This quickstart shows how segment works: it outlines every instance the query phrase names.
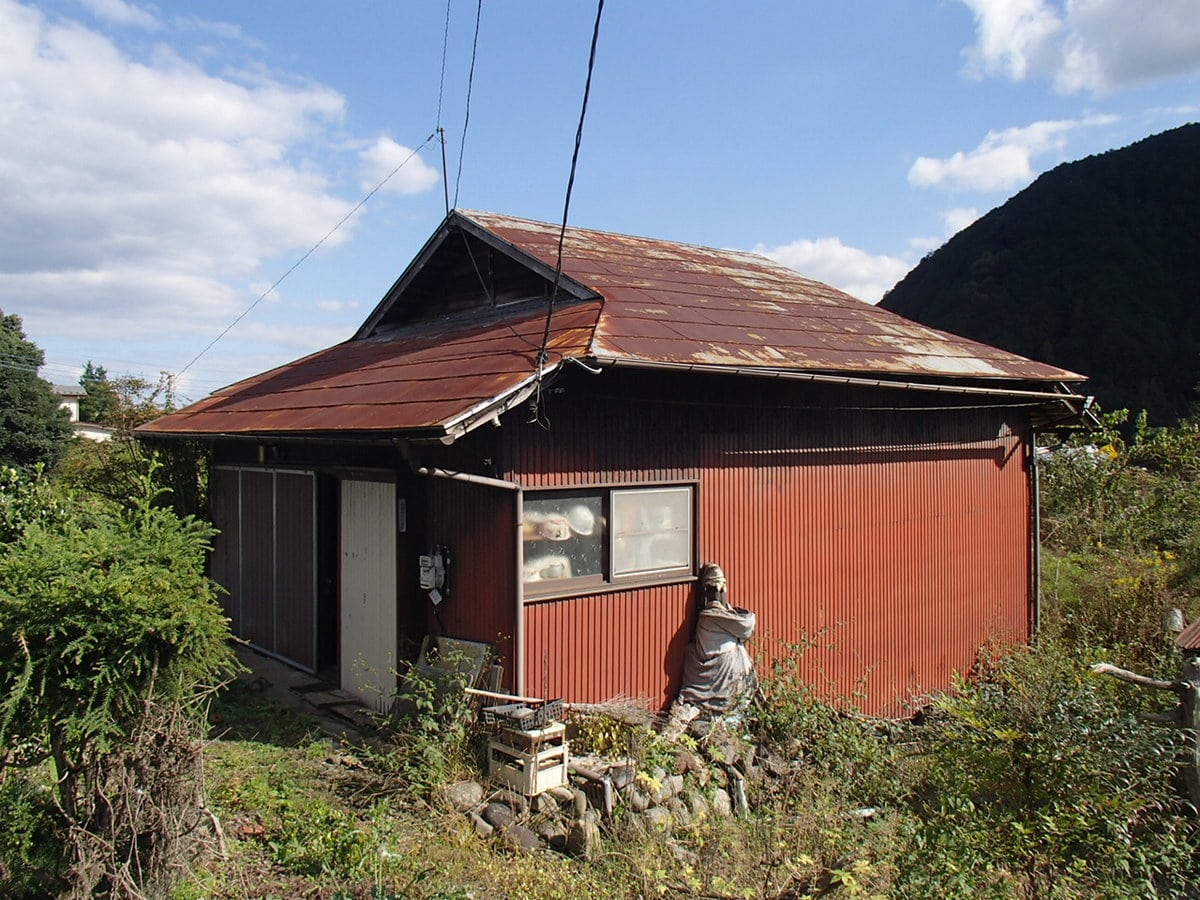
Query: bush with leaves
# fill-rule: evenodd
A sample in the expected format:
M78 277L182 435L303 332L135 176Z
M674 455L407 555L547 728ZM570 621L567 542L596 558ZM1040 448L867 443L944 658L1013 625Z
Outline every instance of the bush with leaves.
M93 371L91 383L85 383L90 375L86 370L81 382L105 404L104 417L98 421L112 429L111 440L98 443L80 438L71 444L55 470L56 479L71 489L92 493L120 503L128 503L130 497L138 496L141 481L153 467L155 481L169 489L160 495L158 502L171 505L180 516L204 516L207 511L207 479L210 448L202 442L175 440L145 441L134 435L138 427L176 408L176 400L170 376L164 372L156 383L129 375L109 380L101 366L99 382Z
M203 819L198 776L207 696L237 666L228 643L228 625L216 601L216 587L203 573L212 527L156 506L150 474L131 509L100 500L76 500L63 518L31 521L14 541L0 550L0 776L36 778L49 765L52 804L67 869L65 893L73 896L130 895L161 890L184 853L179 839Z
M984 657L977 675L940 699L921 735L931 763L907 854L897 862L902 881L897 896L925 897L932 891L952 896L1121 897L1173 895L1198 872L1192 845L1196 835L1189 811L1171 784L1172 760L1179 750L1180 732L1139 722L1132 704L1144 700L1091 673L1077 651L1047 642L1040 647L998 658Z

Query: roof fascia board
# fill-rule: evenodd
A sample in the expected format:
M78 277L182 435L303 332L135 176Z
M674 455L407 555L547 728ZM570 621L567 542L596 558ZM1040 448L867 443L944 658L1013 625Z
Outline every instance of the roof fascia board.
M391 306L418 274L431 257L439 250L456 228L471 235L540 275L552 283L556 275L554 269L512 244L500 238L478 223L456 210L452 210L387 292L355 334L351 340L359 340L367 338ZM596 299L600 296L593 290L564 274L560 274L559 288L577 299Z
M445 241L449 237L451 222L455 214L451 212L443 221L422 247L417 254L389 289L351 339L360 340L368 337L380 320L398 297Z
M463 230L497 250L534 271L550 282L554 281L556 273L555 268L534 257L515 245L501 238L470 218L456 211L451 214L457 217L457 222ZM591 288L563 273L559 273L559 289L564 290L578 300L601 299L601 295Z
M524 402L538 389L540 382L555 373L561 365L561 361L543 367L541 371L532 373L519 383L501 394L480 403L455 417L444 422L445 435L442 439L443 443L449 444L462 437L482 424L489 421L499 424L500 416Z
M898 381L759 367L747 367L703 364L671 363L637 360L622 357L596 356L594 361L601 366L638 368L663 371L708 373L807 381L816 383L964 395L1015 398L1065 405L1073 416L1080 416L1090 408L1092 397L1070 393L1063 382L1056 382L1057 391L1043 391L906 381Z

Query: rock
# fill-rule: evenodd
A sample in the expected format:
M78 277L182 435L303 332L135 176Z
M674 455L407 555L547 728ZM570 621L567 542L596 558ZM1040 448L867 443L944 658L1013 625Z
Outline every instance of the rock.
M493 827L503 829L515 822L515 813L510 807L502 803L493 801L486 804L481 813L483 819Z
M582 818L587 810L589 805L587 793L581 789L574 789L572 798L574 815L577 819Z
M608 774L615 790L620 791L624 790L626 786L632 784L636 775L636 768L631 765L618 765L610 768Z
M689 810L694 821L703 819L710 815L710 807L708 802L700 793L690 793L686 798L686 802Z
M655 796L655 802L660 804L676 796L683 791L683 775L670 775L663 778L660 783L661 785Z
M574 790L566 786L556 786L550 788L545 792L545 796L551 797L557 802L561 804L573 803Z
M526 852L532 852L541 848L542 844L538 835L524 825L514 823L503 829L502 833L505 844L513 848Z
M695 771L703 768L703 764L699 757L691 751L685 748L676 755L674 763L674 773L680 775Z
M476 812L469 812L468 816L476 832L480 837L487 838L491 836L494 832L494 827L486 821Z
M623 795L630 808L635 812L643 812L650 807L651 803L650 798L645 792L635 787L628 787Z
M643 813L643 817L647 824L653 829L660 829L669 830L673 823L673 817L669 810L664 807L655 806L649 808Z
M678 797L672 797L667 801L666 808L671 814L674 819L681 827L688 828L692 826L692 818L689 809L682 799Z
M510 807L516 814L521 815L525 814L529 808L529 800L523 795L514 791L506 789L502 789L497 791L492 795L493 799Z
M672 841L669 845L669 851L678 863L682 865L696 867L699 862L699 858L697 854L683 845Z
M567 850L568 830L559 820L547 820L538 825L536 830L541 839L554 850L561 852Z
M566 841L566 852L573 856L586 859L591 858L597 850L600 840L600 830L596 823L586 819L573 823L567 834Z
M719 788L714 791L711 803L711 808L714 815L726 818L732 816L733 811L731 798L723 788Z
M481 803L483 796L483 787L478 782L467 780L446 786L443 790L443 796L447 803L457 811L462 812L475 808Z

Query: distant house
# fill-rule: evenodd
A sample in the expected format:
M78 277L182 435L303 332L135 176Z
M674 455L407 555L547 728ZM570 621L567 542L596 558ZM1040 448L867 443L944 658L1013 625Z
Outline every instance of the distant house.
M111 429L100 425L80 421L79 401L86 396L86 391L80 386L52 384L52 389L60 399L60 407L67 410L73 427L73 433L77 436L100 442L109 440L111 436Z
M1079 375L909 322L754 254L568 228L556 280L559 226L494 214L456 211L448 216L350 340L234 385L139 429L142 437L204 439L213 444L210 492L218 535L212 563L236 631L263 650L308 671L329 673L368 700L395 685L390 670L432 632L495 644L513 692L580 701L636 696L664 708L676 693L695 614L694 580L703 561L719 562L729 578L731 601L757 612L763 663L808 637L813 643L800 660L800 673L829 694L858 695L870 712L891 712L907 693L945 688L988 638L1026 641L1035 615L1034 434L1082 414Z

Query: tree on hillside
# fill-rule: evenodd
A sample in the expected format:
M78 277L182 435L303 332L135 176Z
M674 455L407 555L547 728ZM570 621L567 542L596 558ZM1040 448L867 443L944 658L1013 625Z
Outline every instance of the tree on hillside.
M129 375L110 378L104 368L89 361L79 382L104 405L101 417L91 420L113 429L111 440L97 444L82 442L68 452L55 472L58 480L67 485L121 503L136 495L137 487L153 466L157 483L166 490L161 501L168 503L181 515L202 515L207 507L207 446L192 442L157 442L149 446L134 435L135 428L177 408L171 374L163 372L157 382Z
M109 380L105 367L95 365L89 359L85 364L84 371L78 383L86 391L86 395L79 403L80 417L82 421L108 426L115 425L114 419L117 413L120 401L116 388Z
M53 467L65 450L72 433L67 412L60 407L58 398L49 384L38 376L38 369L44 362L44 355L38 347L27 339L22 330L22 321L18 315L6 315L0 309L0 465L23 467L40 463Z

